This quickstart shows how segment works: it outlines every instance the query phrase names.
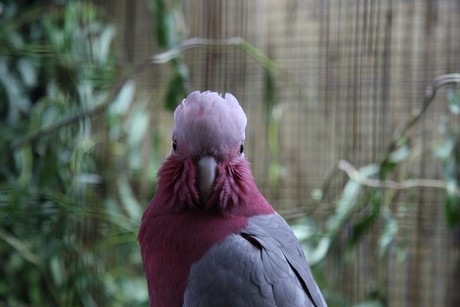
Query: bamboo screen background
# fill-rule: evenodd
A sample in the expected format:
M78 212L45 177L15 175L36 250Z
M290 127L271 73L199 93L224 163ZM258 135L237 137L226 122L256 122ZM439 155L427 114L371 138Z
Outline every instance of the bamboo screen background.
M222 40L240 36L258 48L277 64L274 87L277 99L272 115L276 118L276 141L271 140L264 94L266 87L266 75L263 67L239 48L193 48L185 52L184 58L189 71L189 85L191 89L231 92L239 99L248 117L246 156L251 163L256 182L263 193L281 214L287 217L312 212L318 220L324 222L333 209L332 203L318 205L311 201L311 193L321 185L340 159L345 159L357 168L376 161L381 157L393 134L410 116L412 111L424 98L426 86L438 75L460 71L460 2L455 0L412 0L404 1L382 0L360 1L287 0L236 0L228 1L199 0L182 2L182 22L188 36ZM355 262L340 266L337 261L345 257L346 232L326 260L324 267L332 289L356 304L370 298L374 289L379 289L373 296L384 296L388 306L460 306L460 232L458 228L448 229L444 219L443 205L444 192L427 188L414 191L412 206L406 206L407 194L402 193L392 208L399 223L399 235L407 240L407 254L405 260L398 260L394 252L381 259L376 253L378 236L382 230L377 226L356 247ZM126 64L135 64L163 51L156 46L153 34L152 12L145 1L96 1L108 11L118 29L117 48ZM153 119L151 131L162 135L161 159L169 152L172 114L163 108L163 100L170 70L167 64L152 66L136 78L138 96L150 102ZM427 112L411 132L416 146L427 146L439 136L438 125L446 113L446 92L441 90ZM441 167L430 152L422 151L406 169L416 178L440 178ZM340 191L347 178L343 173L337 173L331 190L332 198ZM152 154L150 140L145 140L144 155ZM274 173L269 169L274 165L278 171ZM399 216L402 207L406 212ZM275 152L270 142L276 146Z

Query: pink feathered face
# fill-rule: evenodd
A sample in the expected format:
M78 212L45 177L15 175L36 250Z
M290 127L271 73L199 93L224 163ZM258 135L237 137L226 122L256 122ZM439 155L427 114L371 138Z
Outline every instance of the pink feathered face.
M240 149L245 139L245 130L247 119L245 114L238 101L233 95L226 93L223 97L215 92L203 92L195 91L188 95L176 109L174 115L173 141L175 142L176 146L175 152L180 155L189 156L196 158L207 155L211 155L218 159L226 158L240 154Z

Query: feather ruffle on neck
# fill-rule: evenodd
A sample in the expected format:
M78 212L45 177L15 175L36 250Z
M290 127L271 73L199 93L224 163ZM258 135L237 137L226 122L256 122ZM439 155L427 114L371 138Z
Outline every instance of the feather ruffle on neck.
M157 214L179 212L183 210L190 210L198 212L213 214L218 214L224 216L250 216L258 214L270 214L274 211L270 204L267 202L258 190L254 182L248 163L242 156L228 161L222 161L218 167L218 173L215 184L214 190L208 202L204 205L200 204L199 195L196 183L196 170L195 165L191 159L183 159L175 155L171 155L165 162L159 172L158 192L152 201L153 209Z

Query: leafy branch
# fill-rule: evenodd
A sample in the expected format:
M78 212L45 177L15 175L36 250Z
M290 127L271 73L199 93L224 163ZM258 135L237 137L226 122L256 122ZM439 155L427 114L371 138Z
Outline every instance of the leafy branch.
M411 118L407 121L403 127L393 138L393 140L388 147L387 156L395 149L400 141L407 133L419 120L426 111L430 105L434 100L435 96L437 92L440 88L449 84L460 84L460 73L455 73L453 74L447 74L441 75L434 79L431 85L427 86L425 91L425 95L422 102L420 106L412 111Z
M131 77L153 65L150 58L130 68L120 67L112 47L116 29L103 19L103 12L93 4L83 1L62 2L58 1L39 2L34 6L22 5L14 1L8 1L2 5L2 23L0 27L0 110L0 221L0 257L4 263L0 272L0 305L29 306L104 306L141 304L148 302L148 294L142 285L136 292L124 285L143 284L145 280L135 259L141 259L135 239L141 210L138 199L143 199L142 193L134 193L132 186L141 181L150 186L150 177L139 170L139 149L149 122L146 103L134 102L134 84Z
M446 74L438 77L427 87L421 104L413 110L409 119L393 137L380 161L356 169L352 164L345 160L340 160L333 172L343 171L349 178L337 200L335 210L326 222L324 230L316 230L317 236L310 236L304 240L320 240L313 244L305 243L311 250L307 253L312 264L323 260L330 248L332 243L346 226L349 230L350 240L350 246L353 246L381 219L383 227L379 241L379 254L384 255L391 245L398 231L398 223L391 209L398 191L411 190L418 188L438 188L446 191L445 212L447 225L451 227L460 223L460 214L459 163L460 142L458 136L460 129L452 129L443 144L435 151L435 155L443 161L443 180L413 178L399 182L387 179L397 166L407 160L411 152L408 133L410 129L416 125L431 105L439 89L450 84L460 85L460 74ZM449 96L449 109L455 117L460 113L460 91ZM324 188L320 194L318 201L324 201ZM454 125L458 125L458 121L453 121ZM397 249L405 249L402 245ZM330 176L329 181L335 176ZM409 202L411 198L409 194Z
M146 60L135 66L131 71L127 73L116 82L109 93L108 97L94 107L91 108L70 116L48 127L42 128L33 132L22 139L12 144L12 151L22 146L59 131L63 128L73 124L85 118L91 118L100 114L106 110L115 100L120 93L126 83L132 79L137 74L141 73L148 65L150 61Z

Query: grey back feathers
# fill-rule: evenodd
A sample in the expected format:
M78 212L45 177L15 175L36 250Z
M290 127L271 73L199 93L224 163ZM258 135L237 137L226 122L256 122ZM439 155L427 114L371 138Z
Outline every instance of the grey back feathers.
M212 247L200 261L192 265L184 298L184 306L286 306L327 306L325 301L312 275L299 243L289 226L277 213L270 215L262 215L249 218L248 224L240 233L231 235L220 244Z

